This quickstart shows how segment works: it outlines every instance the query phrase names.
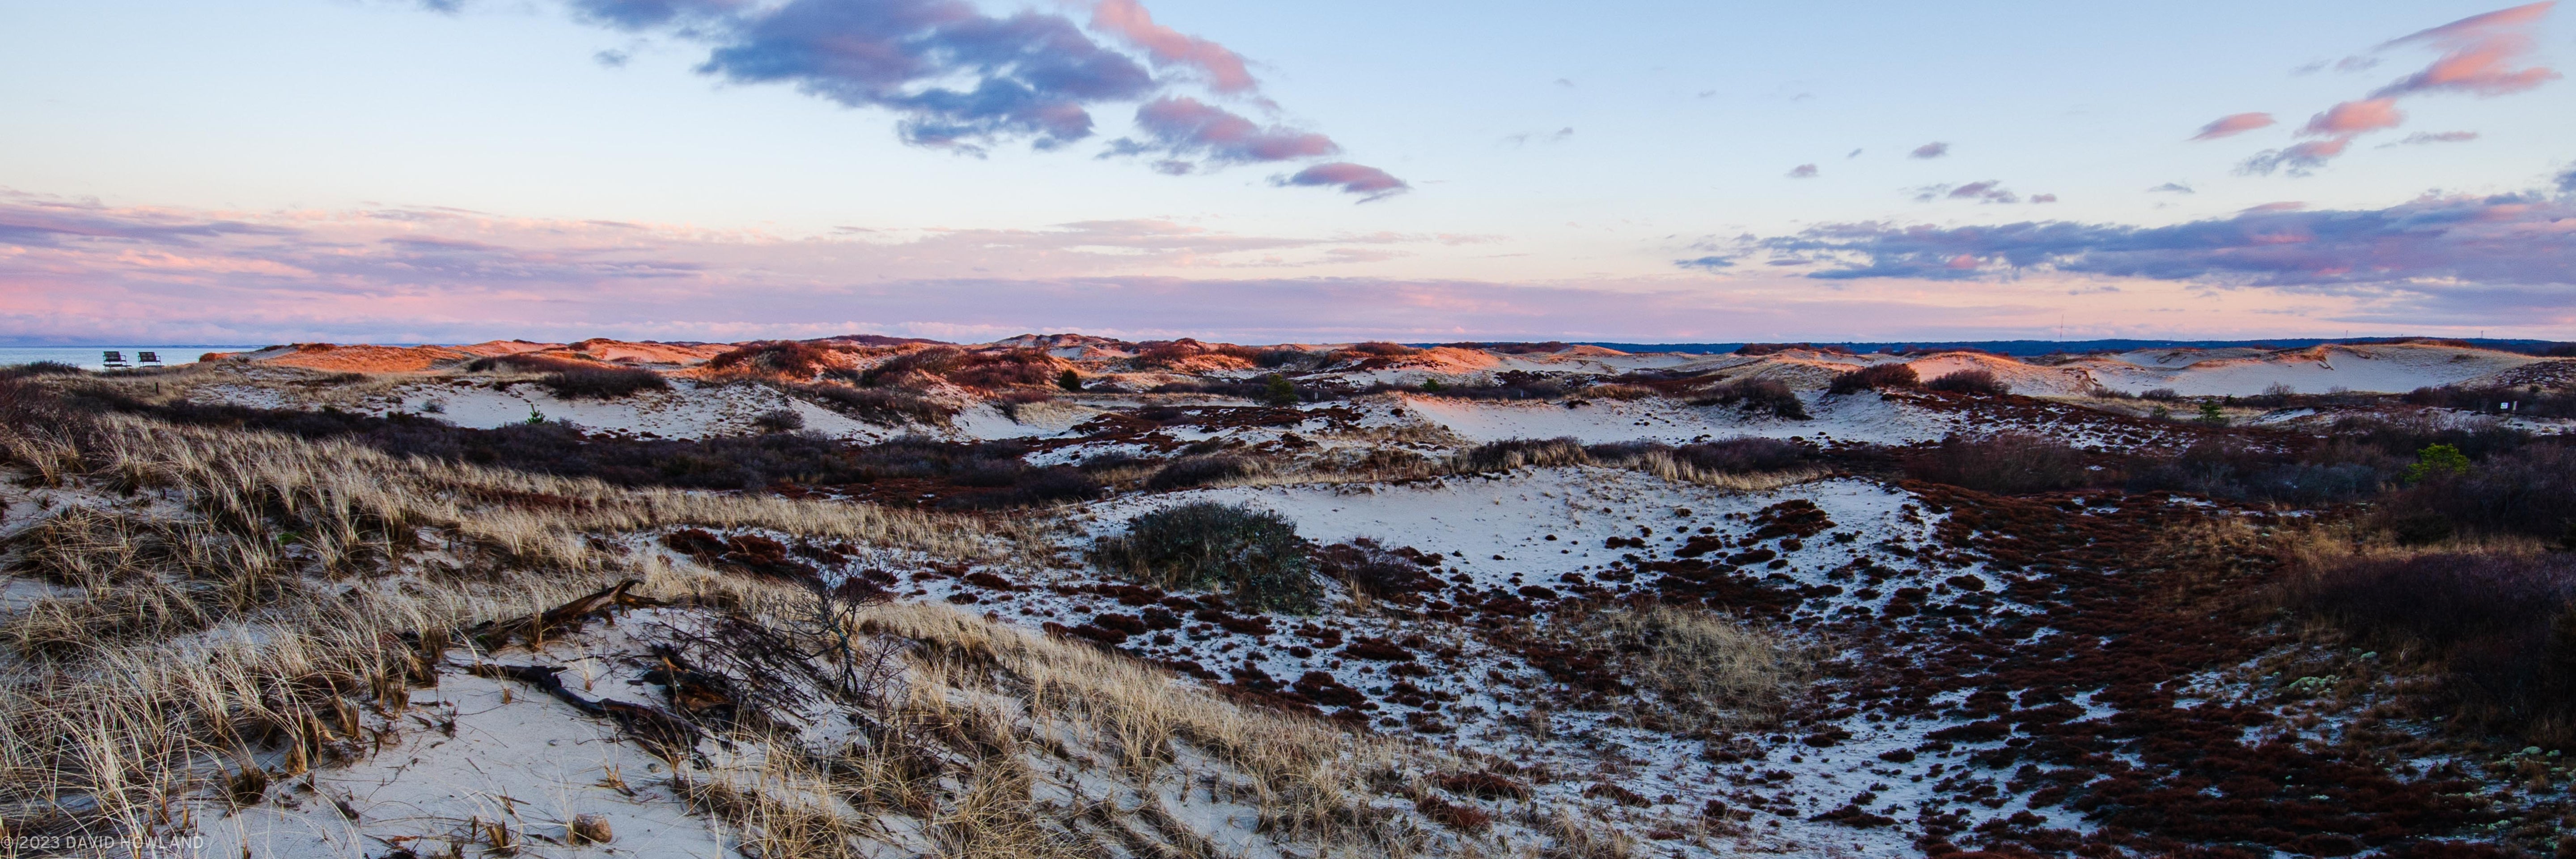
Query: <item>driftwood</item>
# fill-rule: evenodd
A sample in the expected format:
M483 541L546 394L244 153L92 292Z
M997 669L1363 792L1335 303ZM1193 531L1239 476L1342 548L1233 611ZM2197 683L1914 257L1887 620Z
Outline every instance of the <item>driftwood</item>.
M471 629L470 633L486 651L505 649L514 640L523 639L532 647L539 646L548 638L564 631L577 631L592 617L603 616L615 609L667 606L669 602L633 594L630 590L641 585L641 580L627 579L539 614L504 622L486 622Z
M480 663L461 667L469 673L482 677L513 680L533 686L587 714L607 717L617 722L626 732L660 757L675 761L681 758L699 758L695 745L705 736L697 725L682 717L657 707L608 699L588 699L566 687L559 676L563 668L551 666Z

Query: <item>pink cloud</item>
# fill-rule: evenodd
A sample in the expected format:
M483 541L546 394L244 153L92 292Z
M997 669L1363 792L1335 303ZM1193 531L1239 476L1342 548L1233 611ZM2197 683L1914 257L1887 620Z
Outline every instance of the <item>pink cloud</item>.
M2399 98L2434 92L2464 92L2482 96L2497 96L2526 91L2561 76L2545 66L2516 67L2536 46L2528 31L2554 7L2554 0L2513 7L2466 18L2395 39L2378 46L2382 50L2403 45L2425 44L2444 53L2422 70L2382 86L2363 99L2341 102L2311 118L2299 131L2300 136L2328 138L2259 153L2241 164L2240 173L2267 174L2284 169L2291 176L2304 176L2345 152L2354 136L2402 126L2406 116L2395 108ZM2471 132L2411 136L2404 143L2449 142L2474 138ZM2234 116L2205 127L2202 138L2212 135Z
M1813 178L1819 175L1819 170L1816 164L1811 163L1799 165L1788 172L1787 177L1792 178Z
M2460 91L2488 97L2521 92L2561 76L2548 67L2509 68L2533 50L2534 41L2525 30L2539 22L2554 7L2554 2L2539 2L2473 16L2390 41L2383 48L2407 44L2430 44L2446 53L2423 70L2391 83L2372 94L2381 97L2436 91Z
M2385 97L2338 103L2324 112L2312 117L2299 133L2304 136L2349 135L2396 127L2404 122L2404 115L2395 109L2395 99Z
M2213 121L2202 127L2190 140L2208 140L2226 137L2276 124L2270 113L2258 112L2247 112L2228 115Z
M1278 127L1263 127L1240 115L1187 97L1166 96L1140 105L1136 115L1137 126L1155 141L1151 147L1123 140L1120 149L1134 151L1157 150L1180 154L1204 154L1213 162L1228 163L1279 161L1336 154L1340 148L1325 135Z
M1377 168L1346 162L1313 165L1275 183L1280 185L1337 187L1345 192L1366 195L1364 202L1376 200L1409 190L1409 184Z
M1249 73L1241 55L1213 41L1184 34L1157 23L1137 0L1101 0L1093 9L1091 29L1112 33L1144 50L1157 66L1183 66L1197 69L1208 75L1209 87L1219 93L1234 94L1253 91L1259 85Z

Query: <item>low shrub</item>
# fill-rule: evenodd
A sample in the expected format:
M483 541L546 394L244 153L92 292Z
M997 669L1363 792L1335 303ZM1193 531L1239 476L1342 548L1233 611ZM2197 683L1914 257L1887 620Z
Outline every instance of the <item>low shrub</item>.
M1281 515L1244 506L1198 501L1143 514L1128 520L1126 533L1098 539L1090 553L1094 564L1132 580L1168 588L1227 587L1239 607L1255 611L1312 612L1321 597L1321 588L1315 577L1311 543L1297 535L1294 524Z
M1374 341L1352 344L1338 349L1331 353L1330 360L1336 362L1356 360L1378 359L1402 357L1419 353L1421 350L1390 342Z
M1782 470L1807 465L1816 460L1816 450L1811 446L1780 439L1755 437L1742 437L1680 446L1673 451L1676 458L1699 469L1716 472L1745 473Z
M1261 402L1271 406L1292 406L1300 402L1301 397L1297 386L1281 374L1274 373L1266 375L1261 381L1262 387Z
M1158 385L1150 389L1150 393L1165 394L1199 394L1259 400L1267 393L1268 387L1263 381L1232 381L1219 379L1215 380L1174 382Z
M1376 393L1388 391L1413 390L1445 397L1464 399L1493 400L1550 399L1565 396L1580 383L1564 377L1530 371L1512 370L1492 374L1470 384L1443 384L1434 380L1423 383L1420 387L1408 389L1401 386L1382 384L1371 386L1362 393Z
M2214 498L2306 504L2326 504L2360 500L2380 492L2398 466L2395 459L2373 449L2342 442L2325 445L2295 459L2233 437L2201 442L2172 457L2140 460L2131 467L2126 486L2131 491L2183 491Z
M2413 405L2481 412L2506 413L2536 417L2565 418L2576 417L2576 389L2548 390L2535 385L2519 388L2508 386L2463 387L2453 386L2419 388L2403 396L2403 401Z
M765 412L754 417L752 422L755 427L765 432L787 432L802 429L805 424L802 414L790 409L778 409Z
M2096 482L2079 450L2055 440L2026 434L2006 433L1980 438L1951 435L1937 445L1905 460L1905 471L1913 478L1990 492L2011 494L2076 488Z
M962 355L943 375L951 382L971 388L995 389L1019 386L1041 386L1055 384L1059 362L1041 349L1012 349L1001 352L979 352Z
M946 425L958 411L956 407L907 389L893 388L858 388L836 383L816 383L790 386L789 390L834 410L871 423L887 425L900 424L908 421L934 425Z
M604 369L600 365L561 357L526 353L478 358L467 362L463 368L468 372L515 372L552 374L573 373Z
M1723 383L1709 389L1703 398L1692 401L1692 405L1735 405L1745 412L1767 412L1778 417L1805 421L1811 417L1805 410L1802 401L1783 382L1773 379L1748 378Z
M1594 385L1581 391L1582 395L1596 398L1631 401L1655 397L1658 392L1653 388L1641 385L1609 383Z
M2529 742L2554 746L2576 741L2576 602L2576 556L2554 554L2442 553L2395 560L2362 561L2327 569L2293 587L2289 605L2306 616L2333 624L2362 645L2389 652L2408 651L2436 667L2444 679L2444 693L2461 717L2480 726L2521 733Z
M1589 460L1583 445L1573 437L1561 437L1552 439L1510 439L1486 443L1458 454L1453 459L1453 467L1459 471L1473 473L1513 470L1524 467L1554 467L1586 464Z
M1150 341L1142 344L1132 363L1140 369L1170 369L1189 359L1205 355L1213 355L1239 359L1249 362L1255 361L1259 353L1251 348L1232 344L1208 344L1189 337L1172 341Z
M2169 387L2161 387L2147 390L2138 395L2142 399L2161 402L2176 402L2182 399L2181 395L2174 389Z
M1327 364L1330 360L1327 354L1297 348L1281 347L1260 350L1254 354L1253 361L1257 367L1276 370L1291 369L1317 369Z
M1831 394L1849 394L1864 390L1911 389L1921 386L1919 376L1910 364L1898 363L1886 363L1873 365L1837 375L1829 384L1827 392Z
M2436 415L2354 417L2338 420L2331 426L2329 435L2338 442L2362 446L2379 452L2382 456L2413 460L2426 448L2436 445L2448 445L2472 460L2481 460L2522 447L2533 438L2530 434L2495 420L2483 418L2451 419Z
M1153 465L1155 460L1120 451L1109 451L1092 455L1081 460L1077 467L1086 472L1121 471L1135 470Z
M1956 393L1991 395L2003 395L2009 393L2009 386L2000 380L1991 371L1971 369L1955 371L1925 382L1924 387L1931 390Z
M86 372L79 367L68 363L46 360L37 361L0 367L0 378L16 378L32 376L57 375L77 375Z
M1593 464L1626 467L1645 467L1650 459L1660 457L1701 472L1743 474L1778 471L1812 465L1821 458L1821 451L1811 446L1785 440L1755 437L1742 437L1676 447L1652 441L1617 442L1585 446L1582 451L1586 460Z
M856 373L854 381L864 387L873 387L906 381L907 377L922 376L941 376L958 366L966 353L961 349L950 346L934 346L897 355Z
M1002 392L993 398L995 402L1002 405L1009 412L1010 407L1030 405L1054 401L1054 392L1043 389L1025 389Z
M1432 577L1420 559L1425 557L1413 549L1390 550L1372 538L1358 537L1347 543L1325 547L1315 554L1320 570L1326 576L1343 581L1354 592L1378 599L1400 599L1408 595L1441 589L1443 583Z
M538 384L562 399L593 399L610 400L623 398L647 390L668 390L671 386L663 376L652 371L638 368L583 367L550 373L538 380Z
M1144 484L1148 490L1165 491L1199 486L1257 475L1268 471L1262 462L1247 457L1230 454L1211 454L1185 457L1172 461L1155 472Z
M2392 521L2413 516L2437 516L2460 529L2483 534L2520 535L2555 541L2576 524L2576 451L2563 444L2534 444L2465 464L2456 449L2427 455L2408 468L2423 477L2388 501L2383 508ZM2425 450L2436 451L2446 446L2434 445Z
M1046 504L1058 502L1084 500L1100 497L1103 484L1084 470L1066 466L1053 466L1045 468L1029 470L1015 476L1015 500L1024 504Z
M736 370L772 372L800 380L810 379L837 364L831 348L798 341L767 341L748 344L719 354L708 361L705 366L712 370Z

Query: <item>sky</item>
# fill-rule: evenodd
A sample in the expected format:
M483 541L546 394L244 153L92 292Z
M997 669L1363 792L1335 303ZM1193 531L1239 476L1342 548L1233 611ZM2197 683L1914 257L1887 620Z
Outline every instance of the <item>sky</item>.
M732 340L873 333L978 341L1037 331L1258 343L1525 339L1686 342L2444 335L2576 339L2576 87L2563 79L2576 27L2554 3L2428 2L1806 4L1226 3L1203 0L241 0L0 3L0 342L468 342L494 338Z

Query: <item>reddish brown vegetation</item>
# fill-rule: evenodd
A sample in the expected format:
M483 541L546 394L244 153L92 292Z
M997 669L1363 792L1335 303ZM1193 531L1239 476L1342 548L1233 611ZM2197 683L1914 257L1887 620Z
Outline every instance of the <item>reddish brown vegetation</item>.
M1958 370L1923 383L1923 387L1930 390L1955 393L2000 396L2009 393L2009 387L1991 372L1984 370Z
M1140 368L1171 368L1189 359L1205 355L1214 355L1249 361L1257 360L1258 352L1248 347L1231 344L1209 344L1188 337L1173 341L1151 341L1142 344L1133 363Z
M1874 365L1838 375L1830 382L1827 391L1831 394L1847 394L1865 390L1910 389L1921 386L1921 380L1911 365L1902 363L1887 363Z
M1950 436L1932 448L1906 459L1906 473L1917 478L1990 492L2019 493L2072 488L2096 482L2083 453L2064 443L2038 436L2009 433L1980 438Z
M1435 776L1434 781L1440 788L1455 794L1483 799L1504 799L1527 800L1531 794L1528 786L1498 773L1481 772L1446 773Z
M1980 827L1974 838L1995 849L2094 854L2105 847L2157 854L2209 844L2256 844L2294 852L2339 856L2367 847L2400 848L2421 834L2451 831L2492 819L2479 802L2458 798L2466 783L2434 778L2403 782L2389 773L2375 744L2405 741L2405 737L2358 728L2342 745L2247 744L2243 728L2272 720L2264 711L2220 704L2181 705L2171 681L2196 671L2237 663L2275 643L2246 633L2239 601L2275 569L2264 557L2227 552L2178 554L2170 536L2200 516L2188 508L2127 502L2115 512L2074 512L2046 504L1917 483L1927 502L1951 514L1936 530L1937 550L1968 550L1991 556L1994 569L2035 573L2008 577L2003 591L1952 592L1945 602L1919 592L1924 609L1882 634L1917 653L1916 663L1861 682L1850 700L1903 716L1928 712L1930 696L1956 690L1972 693L1944 715L1973 720L1933 746L1977 745L1968 758L1981 768L2014 770L2020 789L2038 788L2033 802L2064 803L2106 828L2085 836L2039 828L2039 818L1998 820ZM2109 717L2079 721L2084 711L2064 700L2065 690L2100 689L2091 700L2116 709ZM1984 612L2003 598L2037 610L2027 622L1988 624ZM1957 827L1931 822L1926 852L1946 853ZM1965 793L1970 785L1962 778L1944 784ZM2045 629L2072 633L2024 638Z
M833 348L797 341L766 341L744 345L710 358L705 366L712 370L735 370L774 373L798 380L806 380L837 365Z
M721 538L707 531L692 528L675 531L665 536L663 543L672 550L721 568L787 581L806 582L818 580L820 572L811 565L789 557L788 547L779 541L757 535L738 535Z

